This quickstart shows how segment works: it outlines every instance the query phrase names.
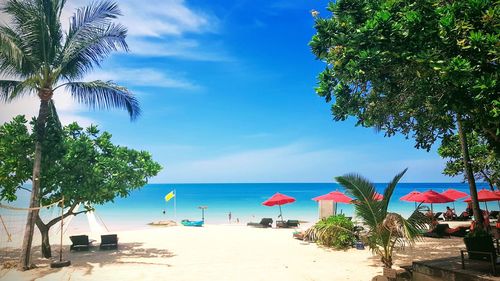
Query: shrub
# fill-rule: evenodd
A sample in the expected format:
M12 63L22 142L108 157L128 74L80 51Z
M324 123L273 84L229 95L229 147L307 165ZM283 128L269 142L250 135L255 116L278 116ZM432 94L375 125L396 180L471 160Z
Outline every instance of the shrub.
M309 240L314 241L322 245L339 249L343 249L347 248L351 246L355 240L355 237L353 231L354 226L353 222L342 214L338 215L332 216L321 220L309 229L307 230L306 234L306 238Z

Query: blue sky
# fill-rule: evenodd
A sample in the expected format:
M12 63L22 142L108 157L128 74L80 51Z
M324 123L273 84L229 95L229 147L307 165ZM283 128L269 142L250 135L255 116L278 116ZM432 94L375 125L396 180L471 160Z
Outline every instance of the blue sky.
M130 52L115 54L86 79L112 80L126 86L137 95L143 110L143 116L132 124L124 111L93 112L73 103L65 92L56 93L56 105L64 122L77 121L86 125L93 123L112 133L115 142L132 148L150 151L165 169L151 182L331 182L335 176L350 172L357 172L377 182L387 182L395 174L408 166L409 170L403 182L439 182L460 181L440 174L445 163L434 150L430 152L415 149L413 140L406 140L401 136L387 138L370 128L354 127L354 120L333 122L329 104L315 94L316 75L324 68L324 64L313 57L307 44L314 33L311 9L319 10L322 16L330 16L324 9L328 1L137 1L125 0L118 3L125 15L118 20L128 27ZM34 114L37 105L35 97L28 101L22 101L9 105L1 105L0 122L7 120L15 113ZM63 17L67 18L75 7L79 7L89 1L70 1Z

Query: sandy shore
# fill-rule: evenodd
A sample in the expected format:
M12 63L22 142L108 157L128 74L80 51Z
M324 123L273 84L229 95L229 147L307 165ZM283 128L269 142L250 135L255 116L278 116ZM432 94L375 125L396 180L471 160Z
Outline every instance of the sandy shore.
M306 243L292 238L293 229L261 229L238 225L209 225L202 228L192 228L180 226L172 227L152 227L142 230L119 232L119 251L100 251L97 244L88 252L69 252L70 239L65 236L64 258L71 260L72 266L60 269L50 269L48 260L36 258L40 256L39 247L34 254L34 263L38 265L36 269L24 272L11 269L1 269L0 280L171 280L368 280L381 273L380 262L368 249L362 250L351 249L347 251L336 251L320 247L312 243ZM462 240L457 238L447 239L426 239L417 244L417 248L400 251L397 255L396 265L410 264L411 260L432 258L458 254L458 249L463 246ZM5 261L11 258L17 258L18 252L3 249L1 258ZM58 246L53 245L53 254L57 253Z

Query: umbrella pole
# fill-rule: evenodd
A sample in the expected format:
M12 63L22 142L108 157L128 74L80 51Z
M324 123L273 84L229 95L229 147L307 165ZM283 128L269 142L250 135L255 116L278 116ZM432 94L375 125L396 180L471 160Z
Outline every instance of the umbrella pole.
M281 205L279 205L280 215L281 220L283 221L282 212Z
M485 207L487 213L488 211L487 202L485 202Z
M431 203L431 213L434 217L433 208L433 203Z

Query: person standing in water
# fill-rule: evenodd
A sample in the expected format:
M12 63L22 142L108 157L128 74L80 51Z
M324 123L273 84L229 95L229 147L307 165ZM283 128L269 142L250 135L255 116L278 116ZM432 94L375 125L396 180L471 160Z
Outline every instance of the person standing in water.
M231 210L228 215L229 224L230 222L231 224L232 215Z

